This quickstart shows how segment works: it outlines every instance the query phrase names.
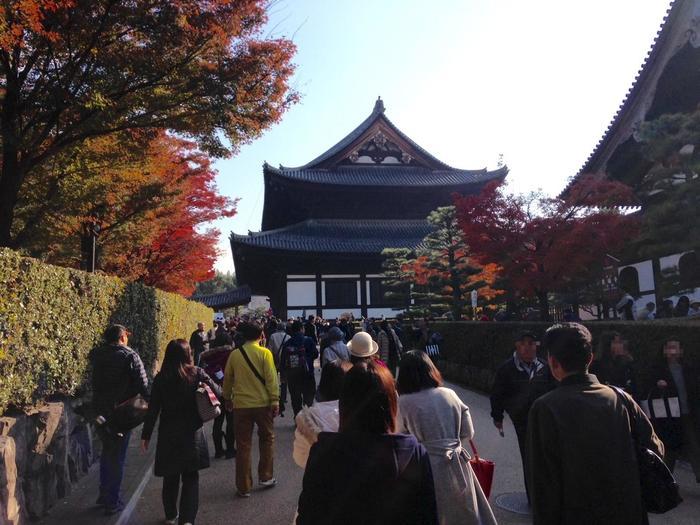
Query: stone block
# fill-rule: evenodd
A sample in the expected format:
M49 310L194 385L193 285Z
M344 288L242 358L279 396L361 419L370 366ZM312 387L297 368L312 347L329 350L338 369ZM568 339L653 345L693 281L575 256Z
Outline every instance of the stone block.
M17 470L15 440L8 436L0 436L0 525L20 525L22 518L22 513L24 506L23 492Z

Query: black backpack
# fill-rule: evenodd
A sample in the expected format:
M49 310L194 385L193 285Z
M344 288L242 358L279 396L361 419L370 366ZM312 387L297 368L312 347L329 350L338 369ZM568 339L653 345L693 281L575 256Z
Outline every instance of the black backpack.
M306 358L306 349L302 340L299 346L285 342L284 348L286 349L284 367L287 371L296 370L308 372L308 366Z

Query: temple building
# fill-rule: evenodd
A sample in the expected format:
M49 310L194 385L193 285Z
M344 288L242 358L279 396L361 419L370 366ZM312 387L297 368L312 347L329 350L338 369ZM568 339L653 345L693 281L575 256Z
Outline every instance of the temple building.
M654 166L643 153L643 148L636 134L641 123L652 121L665 114L691 113L700 106L700 0L673 0L650 51L626 97L603 136L585 163L564 192L583 174L592 174L620 181L636 189ZM654 258L626 257L618 266L618 285L636 297L636 306L638 310L650 301L659 305L664 299L671 299L675 304L681 294L700 301L700 257L692 250L679 246L677 250ZM664 279L669 275L677 275L686 286L682 292L669 297L664 292ZM671 182L675 184L685 184L687 175L679 174ZM692 144L683 148L691 153L700 151L700 144ZM663 199L663 192L653 198ZM697 223L688 227L697 228Z
M382 250L386 248L417 247L430 229L425 217L436 207L452 204L452 193L468 194L477 193L487 182L505 179L508 169L504 165L495 170L466 170L453 168L442 162L419 146L398 129L386 116L382 100L378 99L371 114L354 130L334 146L307 164L296 168L263 166L264 188L265 192L261 232L230 236L238 283L251 287L252 293L269 296L272 310L277 316L286 317L315 314L331 319L347 312L356 316L393 316L397 312L385 301L381 278Z

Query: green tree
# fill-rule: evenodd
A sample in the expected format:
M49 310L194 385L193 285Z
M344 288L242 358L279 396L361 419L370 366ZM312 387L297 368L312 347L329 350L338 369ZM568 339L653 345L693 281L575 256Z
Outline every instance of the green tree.
M415 250L407 248L387 248L382 251L383 260L382 264L383 274L382 284L385 291L383 296L387 302L401 307L406 311L410 310L414 302L414 291L411 284L414 279L414 275L412 269L412 265L415 260Z
M700 206L700 108L696 112L664 115L655 120L642 124L638 136L642 143L643 152L651 167L636 189L642 201L642 225L640 233L633 247L637 254L643 257L657 257L690 250L700 251L700 228L697 223Z
M414 268L417 284L427 284L429 290L421 297L436 308L445 308L450 311L453 319L459 320L464 310L466 297L472 290L484 285L482 281L474 282L473 277L481 273L482 268L471 260L468 248L465 242L464 234L458 223L455 206L438 207L426 219L435 229L425 237L421 246L417 251L418 256Z
M221 293L234 290L237 286L235 274L228 272L224 273L217 270L213 278L196 284L194 296L208 295L212 294Z

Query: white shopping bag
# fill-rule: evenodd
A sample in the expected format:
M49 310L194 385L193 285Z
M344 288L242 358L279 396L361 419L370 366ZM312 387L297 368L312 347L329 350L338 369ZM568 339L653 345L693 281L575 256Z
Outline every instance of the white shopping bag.
M678 397L671 397L669 398L661 398L641 400L640 405L645 414L651 419L680 418L680 409Z

